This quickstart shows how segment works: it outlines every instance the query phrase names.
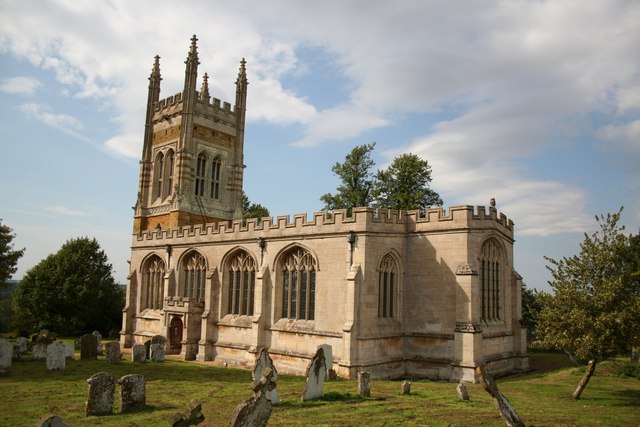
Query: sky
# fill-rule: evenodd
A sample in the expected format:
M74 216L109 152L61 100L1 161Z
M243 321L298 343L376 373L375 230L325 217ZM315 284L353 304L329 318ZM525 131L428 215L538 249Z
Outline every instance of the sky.
M622 221L630 232L638 233L640 215L640 1L383 1L152 1L0 0L0 119L2 158L0 170L0 219L15 231L15 248L27 248L13 279L20 279L24 273L71 238L95 237L108 255L117 282L126 283L144 125L148 79L155 55L159 55L162 76L161 99L182 91L185 64L192 34L198 35L199 83L207 71L211 96L233 103L240 59L246 58L249 84L245 148L245 191L251 201L266 206L274 216L321 211L320 195L335 192L339 181L330 169L356 146L374 142L375 169L385 169L398 154L417 153L432 166L432 188L442 196L445 206L486 205L495 197L498 210L515 222L514 266L529 288L549 290L545 256L559 258L577 253L584 234L598 229L594 216L624 208Z

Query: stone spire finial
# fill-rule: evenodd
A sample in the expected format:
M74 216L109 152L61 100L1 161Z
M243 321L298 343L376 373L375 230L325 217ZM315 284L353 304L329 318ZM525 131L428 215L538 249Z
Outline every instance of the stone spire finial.
M154 63L151 74L150 75L149 80L153 80L158 81L162 80L160 72L160 63L159 65L160 56L156 55Z
M203 77L203 81L200 93L202 101L208 101L210 98L209 88L208 81L208 75L205 71L205 73Z
M191 44L190 49L186 63L195 63L199 64L197 48L197 40L198 40L195 34L194 34L191 39Z
M246 73L246 63L245 58L242 58L240 67L238 75L236 82L237 86L239 84L248 84Z

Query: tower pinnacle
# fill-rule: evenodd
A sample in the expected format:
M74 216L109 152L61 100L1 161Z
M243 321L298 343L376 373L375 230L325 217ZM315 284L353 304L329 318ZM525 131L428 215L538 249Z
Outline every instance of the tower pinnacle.
M203 81L200 93L201 100L205 101L209 101L210 97L208 81L208 75L206 72L203 77Z

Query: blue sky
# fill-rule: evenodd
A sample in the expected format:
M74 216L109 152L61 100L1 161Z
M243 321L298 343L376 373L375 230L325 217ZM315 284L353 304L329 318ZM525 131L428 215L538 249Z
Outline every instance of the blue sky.
M156 1L0 1L0 120L3 161L0 170L0 218L16 232L15 246L27 248L15 279L72 237L95 237L108 254L118 281L125 284L144 124L147 81L155 54L161 55L162 98L181 91L191 34L199 36L200 77L207 71L213 96L233 102L239 59L246 58L249 87L245 151L245 190L251 201L266 205L274 216L321 210L320 195L334 191L338 183L330 168L355 146L376 141L375 168L385 168L397 154L412 152L431 162L434 188L448 205L485 205L495 196L498 209L516 223L515 266L529 286L548 290L544 255L557 258L577 252L583 233L595 230L594 214L612 212L624 205L623 221L631 232L637 232L640 221L640 3L634 1L440 1L283 1L191 2Z

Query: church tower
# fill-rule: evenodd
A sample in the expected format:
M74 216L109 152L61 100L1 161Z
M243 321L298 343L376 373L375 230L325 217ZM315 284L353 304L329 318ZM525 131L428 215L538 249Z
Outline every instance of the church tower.
M149 84L142 158L140 164L139 188L134 217L134 233L147 230L163 229L233 220L241 218L241 208L244 165L243 161L244 133L247 91L246 62L242 59L236 83L236 96L233 108L230 103L211 97L209 89L209 75L204 74L200 91L197 90L198 66L197 38L194 34L186 61L184 85L182 92L160 100L160 57L156 55L149 80Z

